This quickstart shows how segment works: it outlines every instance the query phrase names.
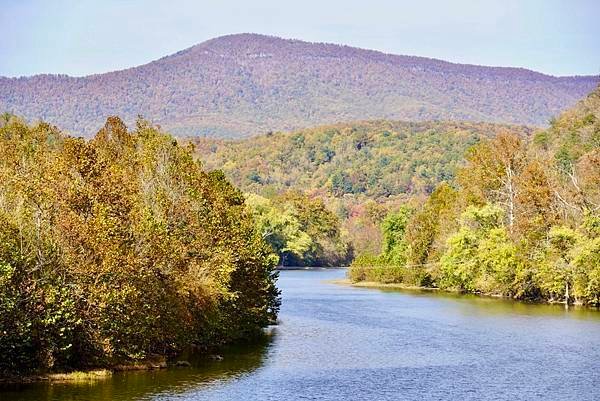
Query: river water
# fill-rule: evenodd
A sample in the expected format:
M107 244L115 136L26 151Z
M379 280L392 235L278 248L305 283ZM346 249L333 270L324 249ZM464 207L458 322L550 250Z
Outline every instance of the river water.
M120 373L107 380L89 383L29 385L9 392L0 392L0 400L118 400L123 399L170 400L484 400L600 400L600 312L589 309L566 309L562 306L538 305L472 296L357 288L332 284L327 281L344 277L345 270L282 271L279 281L283 299L279 325L273 328L269 338L258 344L232 347L224 351L222 361L197 361L192 368L173 368L161 371Z

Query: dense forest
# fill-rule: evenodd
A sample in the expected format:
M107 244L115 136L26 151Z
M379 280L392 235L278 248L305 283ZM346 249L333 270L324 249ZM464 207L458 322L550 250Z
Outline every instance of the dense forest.
M171 355L191 345L206 347L253 335L276 318L279 302L274 269L276 258L258 230L241 192L230 184L220 172L206 173L188 148L179 146L173 138L139 119L134 131L128 131L120 119L112 116L92 140L67 136L48 124L27 125L17 117L5 114L0 121L0 374L31 373L103 366L140 361L153 355Z
M466 151L466 164L458 169L456 179L447 183L441 183L422 205L402 205L381 218L382 244L379 254L364 252L355 259L349 272L353 281L371 281L428 287L571 303L596 304L600 303L600 87L573 108L552 121L549 129L537 132L531 139L506 132L480 142Z
M140 114L176 135L207 135L215 137L240 137L281 130L289 131L312 126L364 119L385 119L419 121L438 120L483 121L517 124L546 125L550 117L569 107L592 90L599 82L599 76L555 77L524 69L457 64L435 59L391 54L339 45L290 40L255 34L237 34L215 38L147 64L123 70L82 77L49 74L16 78L0 77L0 110L12 112L31 120L42 119L74 134L91 136L101 127L107 115L118 114L130 125Z
M289 191L270 198L250 193L246 195L248 207L255 220L257 229L268 244L282 266L335 266L346 265L352 260L353 250L350 244L341 232L340 219L326 207L325 203L319 198L312 198L298 191Z
M308 129L290 133L272 133L241 140L223 140L203 138L189 138L207 169L221 169L237 185L244 190L264 195L292 189L310 192L314 194L337 197L364 195L372 200L402 194L411 195L431 193L438 183L452 179L466 149L485 137L492 137L503 131L509 131L521 136L530 136L534 129L527 127L484 123L426 122L418 123L381 120L339 124Z
M338 242L337 233L347 250L355 253L374 252L380 247L381 236L378 226L386 212L405 202L415 202L431 193L441 182L453 180L458 167L462 165L464 151L484 138L490 138L502 132L510 132L522 138L532 136L533 128L485 123L367 121L319 127L288 133L274 133L241 140L222 140L202 138L188 138L194 145L196 153L208 170L220 169L238 186L247 192L269 199L274 199L287 192L303 192L307 198L323 200L329 210L334 211L341 227L334 232L333 242ZM321 257L290 260L294 264L312 264L315 260L328 266L345 261L340 252L326 255L320 251Z

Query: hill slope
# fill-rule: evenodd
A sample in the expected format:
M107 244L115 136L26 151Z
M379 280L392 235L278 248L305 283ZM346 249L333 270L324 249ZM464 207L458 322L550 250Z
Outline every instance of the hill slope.
M207 138L193 138L197 153L207 169L222 169L235 184L247 192L262 193L278 192L293 189L337 198L355 196L381 199L397 195L419 195L430 193L440 182L452 180L456 169L462 162L465 149L484 138L490 138L501 132L511 132L523 137L531 137L532 129L527 127L484 123L458 122L405 122L377 120L318 127L290 133L274 133L238 140L223 140Z
M75 133L91 134L101 127L107 115L119 114L130 124L139 113L174 133L192 135L237 136L277 130L287 130L342 121L369 119L436 120L465 120L542 125L553 115L573 104L596 86L599 77L554 77L523 69L490 67L454 64L434 59L394 55L337 45L311 43L252 34L237 34L213 39L145 65L120 71L78 78L61 75L43 75L20 78L0 78L0 111L7 111L32 119L43 119Z

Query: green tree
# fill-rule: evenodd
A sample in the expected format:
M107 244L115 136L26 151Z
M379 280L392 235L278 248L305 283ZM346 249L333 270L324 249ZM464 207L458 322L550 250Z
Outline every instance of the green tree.
M458 193L446 183L441 183L434 191L419 210L411 217L406 229L406 240L408 244L407 261L413 270L418 271L423 278L419 285L431 285L433 280L439 275L437 267L445 246L446 236L456 228L456 216L458 197Z
M460 231L448 238L448 248L441 260L442 276L440 282L442 287L459 289L463 291L493 293L508 295L514 295L514 282L519 272L523 268L518 256L517 247L513 244L503 223L503 211L498 205L485 205L480 208L471 206L463 213Z
M545 251L545 257L540 265L538 276L539 284L541 289L546 292L553 298L562 298L567 304L571 301L573 286L576 274L576 269L572 262L573 254L577 244L581 241L581 235L571 228L560 226L556 226L551 228L548 234L548 239Z
M247 194L246 197L248 206L255 220L258 230L266 241L270 244L273 251L276 256L276 260L285 263L285 258L287 253L293 254L301 258L310 247L312 242L311 238L302 230L299 220L295 217L291 208L286 208L282 210L276 208L269 199L253 194Z
M401 207L397 212L391 213L384 219L381 226L383 235L383 256L388 262L397 265L402 265L406 264L407 252L408 246L404 237L411 212L409 208L405 207Z

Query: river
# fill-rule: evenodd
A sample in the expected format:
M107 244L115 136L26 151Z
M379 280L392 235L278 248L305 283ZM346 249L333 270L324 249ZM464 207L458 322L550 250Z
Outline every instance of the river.
M117 373L107 380L74 384L45 383L25 386L17 390L0 392L0 400L111 400L132 399L157 400L420 400L600 400L600 312L584 308L565 310L564 306L529 304L498 299L427 292L368 289L330 284L330 280L343 278L345 270L282 271L278 285L282 290L282 306L279 325L272 328L270 336L259 344L231 347L222 352L223 361L196 361L192 367L174 368L159 371Z

